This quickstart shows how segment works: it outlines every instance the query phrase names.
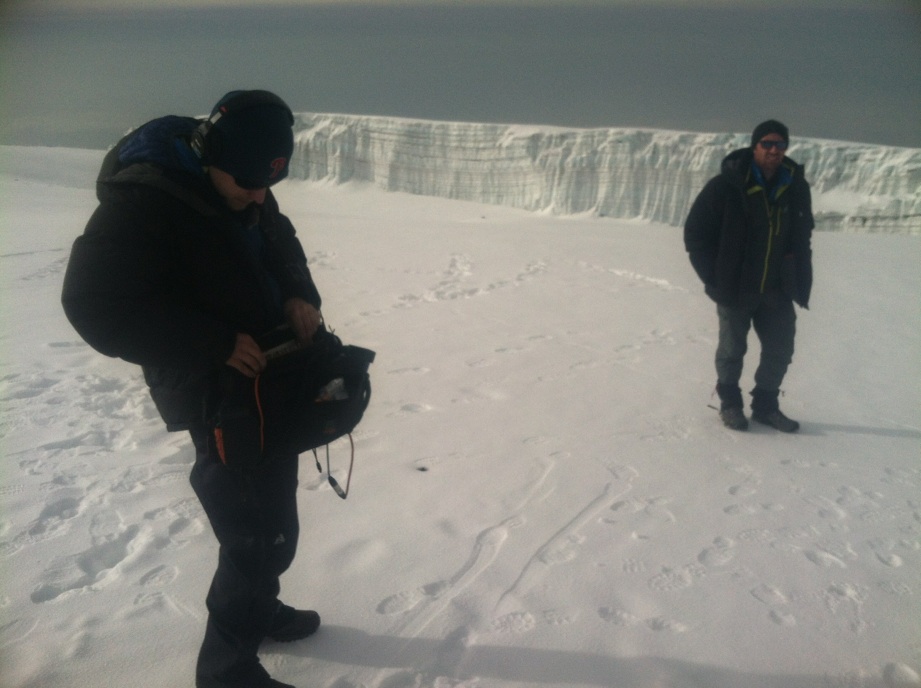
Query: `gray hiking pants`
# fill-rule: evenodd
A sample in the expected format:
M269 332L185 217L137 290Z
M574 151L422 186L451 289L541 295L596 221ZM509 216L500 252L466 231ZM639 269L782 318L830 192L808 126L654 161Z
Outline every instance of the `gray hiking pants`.
M733 307L718 305L717 310L719 321L719 340L715 358L718 380L721 385L737 386L741 377L749 330L753 326L761 344L761 359L754 378L756 388L772 392L779 390L794 353L796 315L792 301L779 295L768 295L751 306Z

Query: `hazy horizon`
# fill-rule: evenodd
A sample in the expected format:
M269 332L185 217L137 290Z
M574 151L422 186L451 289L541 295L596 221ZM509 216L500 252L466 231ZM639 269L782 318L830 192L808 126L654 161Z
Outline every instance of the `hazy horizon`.
M642 5L619 1L526 5L485 2L461 6L427 1L395 6L367 3L147 11L36 12L43 2L8 4L2 31L0 144L105 148L131 127L162 114L203 114L224 92L236 88L266 88L280 93L295 110L462 121L519 123L573 127L637 127L713 132L745 132L767 117L782 119L796 136L921 148L921 8L912 2L846 3L836 9L823 2L802 6L742 3Z

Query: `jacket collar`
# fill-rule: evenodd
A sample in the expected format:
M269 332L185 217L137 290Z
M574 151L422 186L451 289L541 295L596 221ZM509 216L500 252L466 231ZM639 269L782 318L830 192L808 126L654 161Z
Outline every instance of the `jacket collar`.
M767 188L759 169L753 162L754 157L750 147L735 149L725 157L721 164L721 175L735 187L743 190L754 182L762 188ZM782 176L771 181L777 189L781 187L785 189L793 183L802 168L793 160L785 155L777 173ZM758 169L758 176L756 180L753 170Z

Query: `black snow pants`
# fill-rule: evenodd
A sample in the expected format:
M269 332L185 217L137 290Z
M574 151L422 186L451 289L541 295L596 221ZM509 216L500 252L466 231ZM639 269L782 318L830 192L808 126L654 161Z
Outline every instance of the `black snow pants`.
M190 433L196 448L196 461L189 479L206 513L219 544L218 563L206 601L209 617L196 668L196 686L203 687L244 684L264 673L257 656L258 647L267 634L279 605L280 575L290 566L296 551L299 529L296 499L298 464L297 455L275 457L263 468L245 474L229 470L209 450L206 432L201 428L193 428Z

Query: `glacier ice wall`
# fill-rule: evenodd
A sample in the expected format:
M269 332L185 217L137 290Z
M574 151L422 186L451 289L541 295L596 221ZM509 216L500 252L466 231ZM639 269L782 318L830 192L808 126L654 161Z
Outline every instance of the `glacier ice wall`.
M633 129L566 129L557 127L432 121L350 115L299 113L296 126L296 148L291 163L291 177L320 181L371 183L386 190L503 205L556 214L581 214L645 220L680 226L697 192L719 169L720 161L729 151L748 145L748 135ZM788 155L805 166L813 191L813 203L818 229L921 234L921 150L814 139L795 139Z

